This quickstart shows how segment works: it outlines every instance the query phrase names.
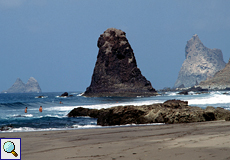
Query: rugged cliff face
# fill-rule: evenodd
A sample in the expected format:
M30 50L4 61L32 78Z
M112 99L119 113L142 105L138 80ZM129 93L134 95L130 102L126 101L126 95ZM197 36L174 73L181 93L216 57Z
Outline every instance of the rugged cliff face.
M226 65L224 69L217 72L214 76L214 77L209 79L205 81L202 81L199 85L200 87L208 89L223 89L230 88L230 59L229 61Z
M186 58L183 64L179 73L178 78L174 86L176 88L183 85L185 87L190 87L199 84L200 82L210 78L213 77L216 72L224 68L225 67L225 63L223 60L223 56L221 50L217 49L210 49L204 46L197 35L195 34L187 43L185 50L185 58Z
M24 84L20 78L17 78L16 82L7 90L5 91L1 91L4 93L40 93L42 92L40 87L37 81L37 80L32 77L30 77L30 78L26 84Z
M143 96L151 96L157 94L155 90L152 86L150 82L142 75L140 70L137 66L135 57L132 49L126 37L126 33L120 30L113 28L108 28L104 33L100 35L97 45L99 49L99 51L90 86L85 90L84 96L118 96L124 97Z

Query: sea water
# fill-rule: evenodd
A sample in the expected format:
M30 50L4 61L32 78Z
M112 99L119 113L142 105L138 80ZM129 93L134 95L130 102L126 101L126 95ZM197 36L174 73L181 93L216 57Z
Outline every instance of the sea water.
M70 118L66 115L73 109L79 107L89 108L96 109L107 108L122 105L122 106L129 105L147 105L157 103L162 103L167 100L173 99L177 99L181 100L188 101L189 105L193 106L197 106L202 108L206 108L207 106L220 107L230 110L230 91L212 91L207 93L197 94L193 92L189 92L189 95L179 95L178 92L168 92L162 93L158 96L148 97L123 98L113 97L86 97L82 96L81 92L69 92L70 97L60 97L61 92L30 93L10 93L6 94L4 93L0 94L0 128L6 126L12 126L9 130L1 132L11 132L34 131L55 130L72 129L95 128L101 128L97 124L97 119L88 117L80 117ZM42 112L39 112L39 107L42 106L43 110ZM27 113L24 113L24 111L27 106ZM43 98L39 98L40 95ZM61 100L62 104L59 104Z

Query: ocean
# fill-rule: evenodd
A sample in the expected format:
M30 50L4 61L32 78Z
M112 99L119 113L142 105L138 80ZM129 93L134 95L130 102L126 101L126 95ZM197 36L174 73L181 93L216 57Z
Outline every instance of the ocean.
M202 108L206 108L207 106L220 107L230 110L230 91L211 91L204 94L197 94L193 92L189 92L189 95L178 95L177 92L165 92L158 96L150 97L123 98L113 97L85 97L81 96L83 92L68 92L71 97L58 97L64 92L55 92L33 93L0 93L0 129L6 126L13 126L8 128L9 130L0 131L1 132L19 132L38 131L61 130L81 129L92 128L101 128L102 126L97 126L97 119L88 117L84 117L70 118L66 116L72 109L79 107L98 109L111 107L121 105L146 105L156 103L162 103L167 100L173 99L177 99L181 100L188 101L189 105L193 106L197 106ZM42 106L43 110L42 112L39 112L39 107ZM24 111L27 106L27 113L24 113ZM40 99L39 96L44 96ZM61 100L62 104L59 104ZM155 124L149 124L152 125L157 125Z

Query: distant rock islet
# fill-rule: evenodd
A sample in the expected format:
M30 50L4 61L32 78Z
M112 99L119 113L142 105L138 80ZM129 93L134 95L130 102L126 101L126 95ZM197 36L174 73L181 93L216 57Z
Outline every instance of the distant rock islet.
M23 82L20 78L17 78L14 84L7 90L2 91L2 93L41 93L42 91L36 79L32 77L30 77L26 84L24 83Z

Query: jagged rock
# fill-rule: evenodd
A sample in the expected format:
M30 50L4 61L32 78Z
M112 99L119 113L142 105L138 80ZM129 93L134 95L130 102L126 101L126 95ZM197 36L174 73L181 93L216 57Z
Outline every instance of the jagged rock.
M44 96L38 96L35 98L44 98Z
M224 108L219 107L215 108L211 106L207 106L209 107L206 107L205 111L205 115L204 115L207 121L208 120L224 120L230 116L229 112L230 112L229 110L225 110Z
M17 78L15 82L8 90L3 91L1 92L8 93L21 93L25 92L25 85L20 78Z
M176 88L187 88L183 85L185 84L181 84L181 85Z
M225 121L230 121L230 116L227 116L225 119Z
M177 88L183 84L186 87L191 87L209 78L213 77L216 72L224 68L225 64L221 50L217 49L210 49L204 46L197 35L195 34L187 43L185 50L185 58L186 58L183 64L179 73L178 78L173 88Z
M12 125L5 125L7 126L2 126L0 129L0 131L6 131L10 130L14 128Z
M68 92L63 92L65 93L61 94L62 95L58 97L72 97L74 95L69 95Z
M205 89L198 86L195 87L195 86L191 87L186 91L200 92L204 92L209 90L207 89Z
M86 90L83 96L97 97L112 96L130 97L141 96L152 96L157 94L157 93L148 80L142 75L140 70L137 66L135 57L132 49L126 37L126 33L120 30L113 28L108 28L104 33L100 35L97 45L99 49L99 54L98 52L97 60L92 77L91 84Z
M68 92L64 92L61 96L61 97L68 96Z
M226 64L225 68L217 72L214 76L214 77L209 79L205 81L199 82L201 83L197 86L199 86L203 88L210 89L229 89L230 87L230 59L229 62Z
M97 118L99 114L100 110L94 109L90 109L81 107L77 107L79 108L76 108L70 111L70 113L68 113L68 117L74 117L85 116L89 116L93 118Z
M181 95L188 95L188 92L190 91L184 90L186 91L182 91L177 94Z
M91 109L79 107L74 109L67 115L68 117L85 116L89 116L93 118L97 118L97 124L102 126L117 125L131 124L133 123L137 124L154 123L181 123L200 122L218 120L230 120L230 111L219 107L216 108L209 106L205 109L189 106L187 101L173 100L169 100L165 102L157 104L138 106L120 106L97 110L98 109Z
M187 101L175 100L168 100L164 102L163 105L165 107L173 108L174 109L179 108L183 108L184 106L188 106L188 102Z
M26 84L24 84L20 78L17 78L16 81L8 90L2 91L4 93L40 93L42 92L40 87L36 79L32 77L31 76Z
M188 95L189 92L196 92L196 94L207 93L208 91L208 89L204 89L198 86L195 87L194 85L193 87L191 87L180 92L177 94L184 95Z
M31 92L36 93L40 93L41 91L41 89L36 79L32 77L31 76L25 86L25 93L33 93Z

